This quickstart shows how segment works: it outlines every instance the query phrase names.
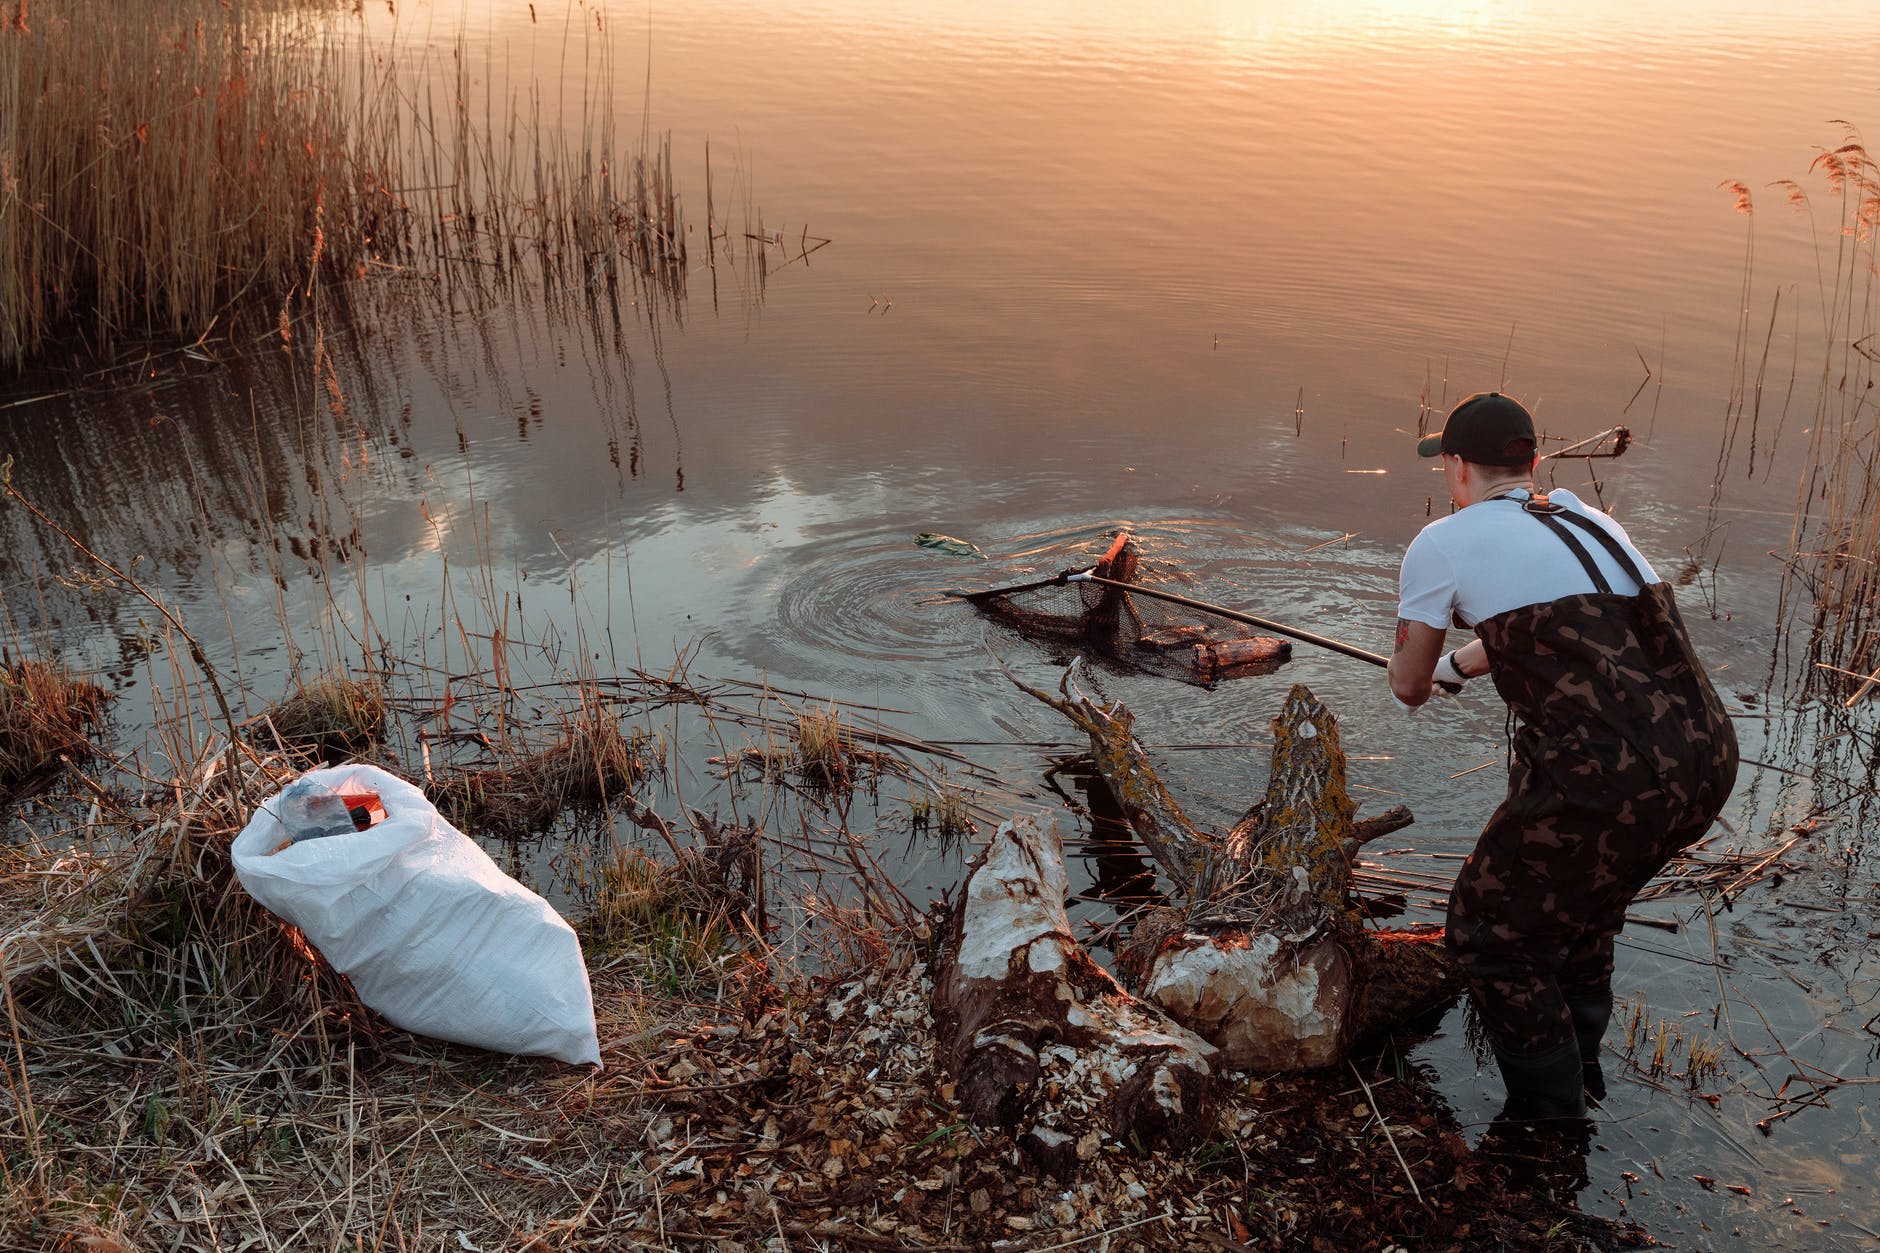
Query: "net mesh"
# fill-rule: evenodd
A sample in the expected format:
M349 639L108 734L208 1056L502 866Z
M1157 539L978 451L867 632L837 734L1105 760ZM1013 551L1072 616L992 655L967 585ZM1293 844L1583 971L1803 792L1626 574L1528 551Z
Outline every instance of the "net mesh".
M1177 605L1104 584L1058 579L1041 586L1024 585L970 594L967 599L993 620L1049 651L1059 664L1076 655L1115 674L1162 676L1209 688L1224 680L1274 672L1291 654L1290 642L1258 634L1244 623L1196 607ZM1143 587L1154 587L1156 573L1146 569L1134 541L1127 534L1120 536L1093 571L1098 577Z

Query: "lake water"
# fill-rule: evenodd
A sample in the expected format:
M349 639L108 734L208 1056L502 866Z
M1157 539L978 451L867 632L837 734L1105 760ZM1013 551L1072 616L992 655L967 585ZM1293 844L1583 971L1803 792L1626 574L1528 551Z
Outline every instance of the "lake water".
M470 2L466 9L371 2L372 38L460 51L478 88L539 92L546 117L595 99L596 41L607 38L622 133L670 132L688 219L702 233L708 140L718 219L769 235L762 274L741 245L709 269L698 236L684 297L590 319L579 291L444 308L410 277L371 280L330 342L346 414L335 419L303 363L266 339L153 362L77 390L31 384L0 398L0 439L22 488L104 555L137 565L263 702L282 693L293 651L345 651L331 624L370 612L387 639L452 655L451 621L531 620L609 665L665 669L684 650L692 670L883 708L907 735L970 744L992 806L1064 814L1042 776L1068 727L1005 681L999 659L1044 686L1058 671L941 593L1086 564L1121 524L1208 599L1388 652L1398 558L1444 490L1409 448L1423 413L1484 387L1512 391L1563 441L1626 423L1638 440L1621 461L1556 462L1559 485L1600 494L1663 573L1694 572L1680 594L1754 757L1801 773L1747 767L1715 848L1774 849L1818 806L1857 785L1769 681L1781 573L1823 347L1820 272L1835 256L1834 199L1810 160L1880 118L1880 9L1869 3L1251 3L697 3L596 16L592 6ZM1617 985L1687 1037L1721 1043L1725 1075L1698 1086L1626 1073L1607 1108L1583 1206L1636 1217L1678 1247L1869 1248L1876 1240L1874 884L1862 823L1841 806L1713 923L1690 896L1640 909L1682 928L1628 930ZM1501 706L1484 691L1405 723L1373 667L1303 646L1279 674L1202 690L1166 682L1118 684L1149 744L1250 746L1167 750L1170 778L1201 817L1232 817L1262 785L1264 729L1289 681L1306 682L1340 712L1367 809L1403 800L1419 817L1376 861L1447 874L1500 793ZM12 623L141 692L145 608L53 577L78 564L69 547L9 509L0 579ZM1472 1129L1493 1115L1501 1088L1462 1043L1460 1013L1414 1054ZM1766 400L1721 456L1732 408L1768 334ZM908 882L924 891L953 881L955 859L895 848ZM978 544L987 564L915 546L928 530ZM1843 744L1872 745L1873 717L1857 710ZM1815 208L1797 212L1778 179L1797 179ZM1777 1099L1814 1085L1819 1107ZM1719 183L1750 189L1751 215Z

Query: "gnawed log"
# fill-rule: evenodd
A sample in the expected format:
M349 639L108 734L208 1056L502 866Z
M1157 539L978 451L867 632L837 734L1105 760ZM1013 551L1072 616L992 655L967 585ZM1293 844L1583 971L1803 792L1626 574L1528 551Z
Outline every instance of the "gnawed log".
M1454 995L1458 984L1440 941L1440 934L1367 930L1350 896L1351 863L1362 843L1410 824L1402 807L1357 823L1335 717L1304 685L1294 685L1273 722L1274 746L1266 794L1226 836L1212 836L1181 819L1178 839L1170 840L1171 815L1182 815L1133 734L1133 719L1119 703L1106 708L1071 696L1067 673L1063 701L1019 685L1061 711L1090 737L1097 770L1107 781L1114 773L1133 796L1156 798L1156 805L1122 805L1131 827L1188 898L1176 908L1152 912L1119 951L1119 964L1140 994L1222 1049L1224 1064L1237 1069L1289 1070L1335 1065L1361 1033L1387 1029Z
M1151 957L1140 990L1143 997L1221 1049L1224 1063L1231 1068L1270 1071L1314 1069L1337 1064L1345 1056L1354 986L1352 962L1345 945L1332 933L1319 933L1302 940L1255 928L1233 926L1203 931L1186 928Z
M1303 684L1294 684L1273 724L1272 768L1266 792L1227 836L1195 892L1195 902L1216 914L1247 921L1255 918L1293 933L1312 933L1351 910L1348 893L1351 860L1344 845L1355 833L1355 805L1349 795L1336 719Z
M1065 910L1067 883L1058 836L1023 818L1003 824L974 862L959 899L941 920L933 986L937 1044L942 1069L956 1079L958 1104L973 1123L1006 1128L1034 1161L1061 1177L1111 1143L1191 1145L1211 1127L1218 1075L1214 1047L1128 993L1075 942Z

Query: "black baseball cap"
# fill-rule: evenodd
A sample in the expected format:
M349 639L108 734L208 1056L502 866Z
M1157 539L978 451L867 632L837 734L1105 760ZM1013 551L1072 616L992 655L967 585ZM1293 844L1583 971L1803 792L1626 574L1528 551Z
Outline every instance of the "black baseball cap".
M1476 393L1464 399L1450 412L1442 429L1419 440L1418 454L1426 458L1449 453L1476 464L1494 466L1525 466L1535 457L1536 437L1532 416L1519 402L1496 391Z

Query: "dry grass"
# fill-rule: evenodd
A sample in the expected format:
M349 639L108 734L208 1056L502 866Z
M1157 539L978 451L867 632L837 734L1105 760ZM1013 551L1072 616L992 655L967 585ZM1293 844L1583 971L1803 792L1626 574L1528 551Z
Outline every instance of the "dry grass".
M67 762L83 765L96 751L91 737L102 724L107 694L97 686L79 678L59 664L24 659L0 661L0 802L47 784Z
M132 952L175 963L205 962L197 974L242 995L302 997L309 972L306 948L279 935L270 916L237 887L227 853L228 843L248 820L241 785L260 795L277 789L299 772L282 759L256 756L243 751L238 766L230 767L226 750L197 763L188 776L157 792L164 802L154 810L128 806L95 782L87 788L95 799L87 818L5 850L4 979L9 995L47 976L84 981L86 969ZM319 1001L329 1001L336 985L328 983Z
M618 714L587 690L574 710L564 714L551 742L536 750L514 743L494 765L443 771L426 785L427 795L456 826L483 836L519 841L546 833L567 814L597 813L627 799L635 788L661 766L661 749L652 736L638 728L624 731Z
M263 720L270 746L323 763L338 763L370 752L383 739L388 708L385 684L374 675L360 680L343 674L328 674L298 686L292 694L268 710Z
M590 958L629 955L644 977L667 995L684 996L719 982L742 944L721 903L711 898L685 864L661 863L640 849L620 847L594 870L587 884L594 902L577 927Z
M645 1105L629 1097L572 1125L567 1111L586 1106L595 1081L583 1070L456 1049L391 1030L357 1004L346 982L233 882L227 847L244 819L228 771L244 772L251 791L265 792L290 774L276 761L245 756L231 768L219 757L199 764L155 810L106 812L83 832L83 848L8 848L0 874L0 959L6 1006L0 1064L11 1100L0 1104L0 1247L59 1249L170 1247L177 1241L283 1249L361 1240L390 1248L441 1216L502 1242L572 1212L561 1180L538 1163L610 1160L620 1142L639 1140ZM649 1019L634 970L595 970L610 1065L627 1065L685 1010L676 1005Z

